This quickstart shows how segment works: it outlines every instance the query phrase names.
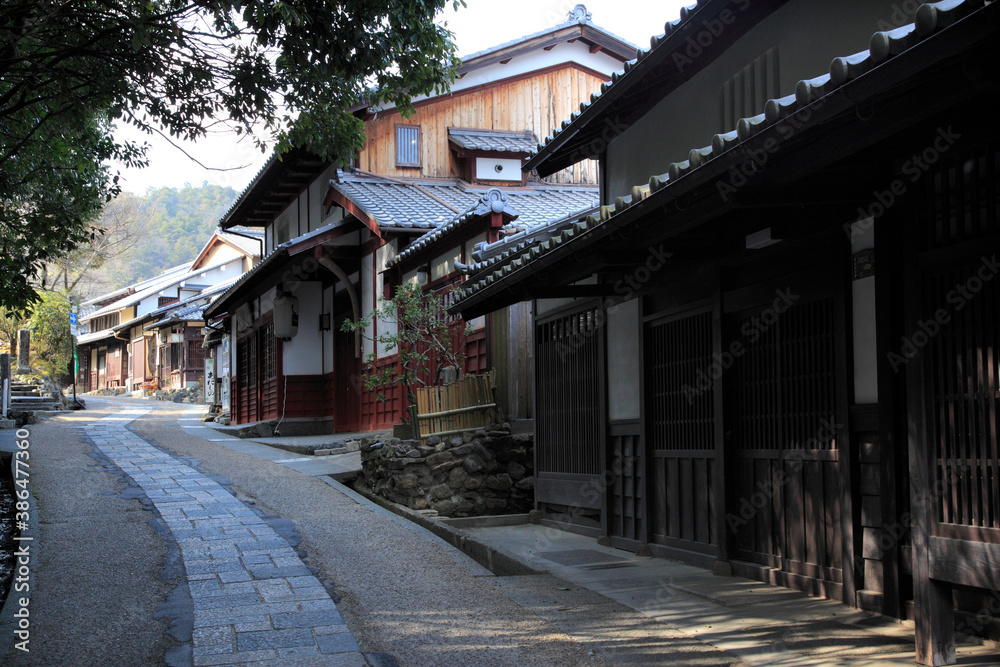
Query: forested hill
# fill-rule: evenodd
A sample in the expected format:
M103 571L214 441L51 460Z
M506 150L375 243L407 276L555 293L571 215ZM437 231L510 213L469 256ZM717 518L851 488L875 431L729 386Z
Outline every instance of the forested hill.
M136 245L120 258L101 268L107 281L103 286L111 290L153 277L170 267L192 261L210 237L222 215L227 211L238 195L232 188L211 185L206 182L198 187L148 189L142 207L141 235Z

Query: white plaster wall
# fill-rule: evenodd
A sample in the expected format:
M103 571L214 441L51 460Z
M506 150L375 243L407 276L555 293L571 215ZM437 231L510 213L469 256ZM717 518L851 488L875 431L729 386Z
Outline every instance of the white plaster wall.
M639 349L639 299L634 299L607 310L607 332L608 414L610 420L638 419L640 415L639 409L640 401L641 371Z
M362 258L359 279L360 284L361 316L366 316L375 309L374 292L374 285L372 280L374 261L374 254L367 254ZM363 331L362 354L364 360L374 351L373 339L375 328L373 323Z
M334 291L332 286L323 290L322 300L323 304L322 312L330 315L331 324L329 329L323 332L323 373L326 374L333 372L334 368L334 349L335 319L333 311L333 301Z
M317 356L322 351L323 337L319 329L319 317L323 307L322 294L322 284L318 282L302 282L294 294L298 301L299 317L297 333L292 339L283 341L283 367L285 375L319 375L322 365Z
M375 251L376 267L375 293L376 299L384 293L384 271L388 263L396 257L398 240L394 240ZM386 334L392 335L398 331L398 320L394 317L378 320L377 329L379 335ZM397 354L396 350L388 351L384 344L378 343L378 357L383 357Z

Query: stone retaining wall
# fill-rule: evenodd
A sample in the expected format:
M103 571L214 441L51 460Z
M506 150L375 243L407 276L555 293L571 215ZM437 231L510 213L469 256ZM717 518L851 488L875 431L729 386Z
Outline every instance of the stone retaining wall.
M413 440L364 438L360 446L364 478L363 483L375 494L415 510L431 509L446 517L458 517L521 513L533 510L534 472L532 435L528 434L511 435L509 428L499 426L442 439L432 436L425 445Z

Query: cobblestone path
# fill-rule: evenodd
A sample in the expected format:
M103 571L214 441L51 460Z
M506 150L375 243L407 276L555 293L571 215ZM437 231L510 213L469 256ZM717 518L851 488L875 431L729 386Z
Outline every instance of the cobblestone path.
M224 665L254 663L290 665L367 665L357 645L325 588L303 563L285 539L217 482L143 440L126 428L126 424L150 411L145 409L122 411L84 426L93 443L144 491L170 530L181 550L194 610L193 651L194 665Z

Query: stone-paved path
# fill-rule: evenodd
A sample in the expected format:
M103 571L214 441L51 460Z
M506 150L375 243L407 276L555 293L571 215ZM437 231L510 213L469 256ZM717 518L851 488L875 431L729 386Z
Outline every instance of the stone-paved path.
M367 665L328 592L283 538L221 485L143 440L126 428L126 424L146 413L148 409L125 410L85 425L84 429L95 445L142 488L173 534L182 554L194 609L193 655L195 665L222 665L256 663L353 666Z

